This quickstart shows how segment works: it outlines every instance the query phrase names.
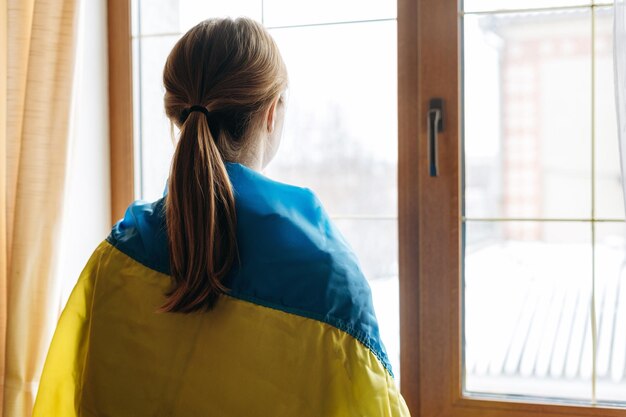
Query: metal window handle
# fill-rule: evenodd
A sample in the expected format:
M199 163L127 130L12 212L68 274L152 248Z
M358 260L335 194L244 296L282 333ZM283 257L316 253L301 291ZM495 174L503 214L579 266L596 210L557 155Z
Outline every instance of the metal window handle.
M443 131L443 99L439 98L434 98L429 101L428 118L428 137L429 147L428 151L429 155L430 176L433 177L438 176L438 133Z

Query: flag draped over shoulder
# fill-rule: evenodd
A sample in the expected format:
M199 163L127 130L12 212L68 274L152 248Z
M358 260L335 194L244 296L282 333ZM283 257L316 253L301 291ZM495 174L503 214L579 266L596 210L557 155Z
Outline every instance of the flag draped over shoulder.
M33 416L234 416L408 416L406 405L398 392L384 346L381 341L368 285L351 250L332 223L311 191L275 182L239 164L226 164L235 191L240 263L229 275L225 283L229 290L210 312L187 314L157 312L171 284L165 227L163 199L153 203L134 203L93 255L82 274L61 317L46 362Z

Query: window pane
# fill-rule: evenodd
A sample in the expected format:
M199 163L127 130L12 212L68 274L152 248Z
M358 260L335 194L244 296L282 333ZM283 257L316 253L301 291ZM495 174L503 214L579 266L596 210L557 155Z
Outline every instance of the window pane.
M614 223L600 223L596 225L596 244L595 253L597 312L598 334L597 357L597 396L599 401L619 401L626 404L626 272L624 267L626 263L626 245L624 239L626 235L626 226L621 222Z
M140 8L139 12L141 27L141 35L168 35L183 33L201 21L213 17L233 17L246 16L262 22L262 0L236 0L220 1L214 0L210 1L202 0L133 0L134 9L138 1ZM136 36L136 28L132 32Z
M466 392L483 393L591 400L592 353L590 317L592 252L590 223L538 222L469 222L465 225L464 304ZM528 229L528 233L518 233L522 229Z
M464 0L463 3L464 11L469 12L508 10L520 10L541 8L562 7L567 7L585 5L589 5L593 2L590 0Z
M589 218L591 210L591 12L585 10L526 14L470 15L464 18L464 77L465 205L467 217L536 218Z
M166 59L173 46L178 39L178 35L168 36L150 37L141 39L141 67L139 117L141 135L140 139L141 153L140 167L141 177L141 198L152 201L162 197L168 175L173 148L169 119L165 116L163 100L164 90L162 79L163 69Z
M231 0L225 1L213 0L209 1L205 0L178 0L180 3L180 31L182 34L202 20L212 17L233 17L246 16L261 22L262 18L263 2L260 0Z
M139 31L139 35L168 34L178 33L180 20L179 15L179 0L135 0L139 2L139 10L138 8L140 26Z
M624 219L624 202L621 182L620 159L616 114L613 63L613 17L612 8L597 8L595 14L596 18L595 31L595 141L595 163L596 199L595 216L600 218Z
M397 216L397 188L396 173L397 167L396 22L381 22L271 30L279 45L289 72L290 81L285 128L282 144L275 161L268 167L268 174L277 179L309 187L316 191L330 213L336 216Z
M138 34L139 28L139 16L140 18L138 11L139 0L131 0L131 33L133 37L137 36L139 33Z
M271 0L264 0L264 22L268 27L279 26L354 21L380 19L396 19L396 1L380 0L319 0L315 1Z

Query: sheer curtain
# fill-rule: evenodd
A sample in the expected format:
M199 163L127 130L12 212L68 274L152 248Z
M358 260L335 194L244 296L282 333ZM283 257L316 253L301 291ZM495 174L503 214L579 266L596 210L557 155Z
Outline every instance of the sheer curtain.
M614 5L614 54L615 76L616 99L618 126L618 130L620 146L622 179L622 184L624 188L624 197L626 205L626 0L615 0Z
M0 17L0 47L2 67L0 75L1 126L0 134L0 414L4 417L26 417L30 415L39 377L49 341L57 319L58 302L59 284L55 277L58 255L60 222L64 194L74 65L77 0L7 0L2 2Z

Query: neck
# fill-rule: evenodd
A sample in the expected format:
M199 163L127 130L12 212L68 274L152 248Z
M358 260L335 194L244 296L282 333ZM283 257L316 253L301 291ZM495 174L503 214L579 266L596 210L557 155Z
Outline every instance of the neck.
M247 147L247 149L243 149L235 162L239 163L257 172L262 172L267 164L265 160L266 151L265 146L268 138L258 135L258 137L250 138L245 141L252 145Z

